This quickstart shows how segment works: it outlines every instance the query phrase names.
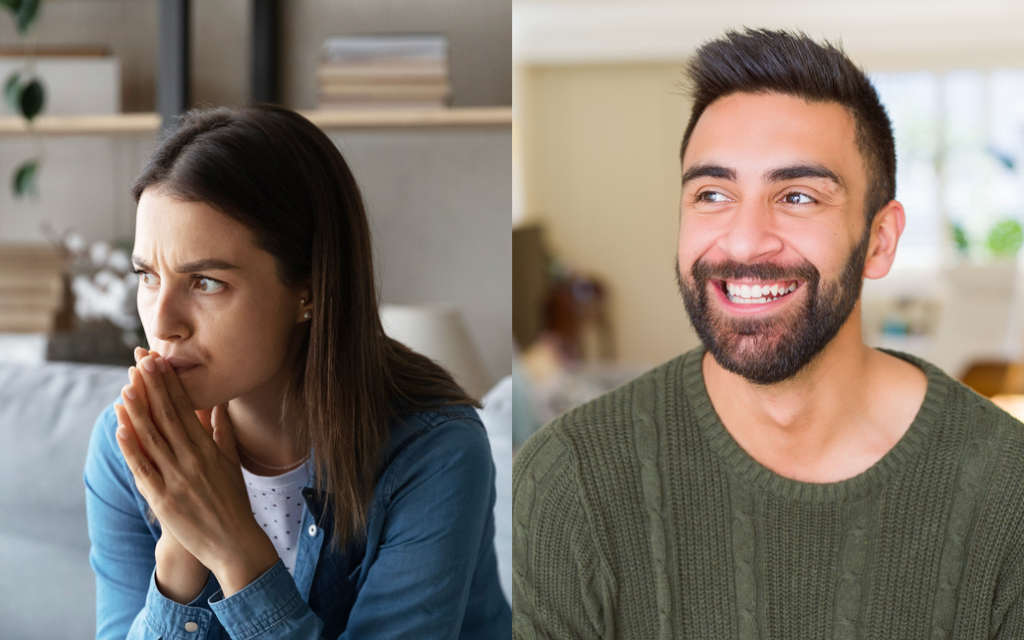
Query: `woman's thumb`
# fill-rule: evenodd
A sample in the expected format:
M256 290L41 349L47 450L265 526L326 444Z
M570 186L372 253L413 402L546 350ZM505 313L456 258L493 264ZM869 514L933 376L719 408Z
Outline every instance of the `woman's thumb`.
M240 463L236 442L233 431L233 425L228 413L227 404L220 404L213 408L212 415L213 438L223 453L235 463Z

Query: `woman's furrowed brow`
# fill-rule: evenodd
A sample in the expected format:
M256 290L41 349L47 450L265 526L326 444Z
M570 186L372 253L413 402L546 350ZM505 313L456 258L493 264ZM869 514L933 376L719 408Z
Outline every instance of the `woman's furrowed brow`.
M188 273L202 271L224 270L239 269L239 267L220 259L212 258L207 258L178 265L174 270L178 273ZM134 254L131 259L137 267L151 271L155 270L152 266Z

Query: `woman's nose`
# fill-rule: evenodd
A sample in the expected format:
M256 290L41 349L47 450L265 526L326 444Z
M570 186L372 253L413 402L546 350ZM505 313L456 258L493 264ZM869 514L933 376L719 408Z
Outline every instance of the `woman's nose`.
M187 312L184 302L171 287L162 287L151 308L150 325L150 332L153 338L163 341L169 341L186 337L190 334Z

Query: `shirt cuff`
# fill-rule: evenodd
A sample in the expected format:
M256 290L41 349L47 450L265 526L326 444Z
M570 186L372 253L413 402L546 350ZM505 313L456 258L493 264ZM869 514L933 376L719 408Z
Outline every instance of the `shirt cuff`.
M237 640L245 640L265 633L293 614L304 602L295 584L293 577L288 572L282 559L247 586L225 599L220 588L208 600L209 605L218 618L220 624L231 637Z
M146 621L149 627L161 637L167 640L202 640L209 634L214 617L206 602L215 593L221 589L211 573L203 590L193 601L186 605L175 602L161 594L155 582L155 567L151 577L146 600L147 616Z

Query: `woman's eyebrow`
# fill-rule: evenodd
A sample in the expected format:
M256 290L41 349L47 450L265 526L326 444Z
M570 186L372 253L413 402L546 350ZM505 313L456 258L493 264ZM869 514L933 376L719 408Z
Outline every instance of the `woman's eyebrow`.
M177 273L188 273L202 271L224 270L239 269L239 267L220 259L212 258L208 258L178 265L175 269ZM150 271L155 271L155 269L138 256L132 255L131 261L138 267Z

